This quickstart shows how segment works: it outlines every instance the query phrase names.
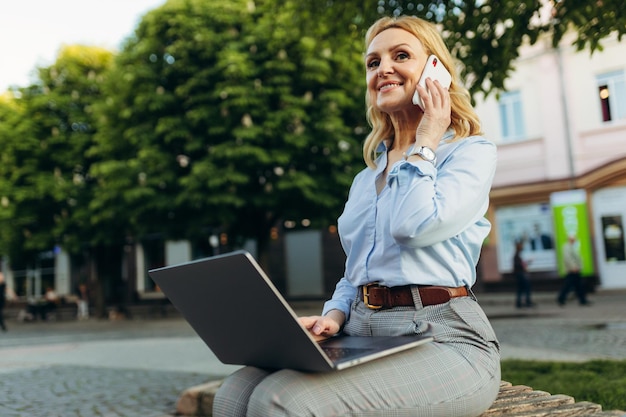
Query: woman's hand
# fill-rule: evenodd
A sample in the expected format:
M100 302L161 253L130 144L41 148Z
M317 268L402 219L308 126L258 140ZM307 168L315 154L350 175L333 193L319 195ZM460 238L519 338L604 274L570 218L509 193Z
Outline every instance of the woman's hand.
M416 132L416 144L420 146L427 146L435 150L437 147L440 139L448 128L451 122L451 104L449 91L438 82L427 77L426 82L427 89L417 85L417 91L421 98L424 105L424 113Z
M345 315L341 312L337 310L331 310L326 316L313 316L299 317L298 320L302 326L309 330L315 340L318 341L324 340L338 333L345 320Z

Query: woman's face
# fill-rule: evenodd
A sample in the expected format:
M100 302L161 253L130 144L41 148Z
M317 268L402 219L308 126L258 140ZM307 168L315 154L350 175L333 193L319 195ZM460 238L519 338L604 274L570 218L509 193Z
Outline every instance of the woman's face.
M378 34L369 45L365 59L367 88L370 95L372 105L382 111L388 113L405 109L409 106L414 107L412 100L417 84L427 60L427 54L420 40L409 32L398 28L389 28Z

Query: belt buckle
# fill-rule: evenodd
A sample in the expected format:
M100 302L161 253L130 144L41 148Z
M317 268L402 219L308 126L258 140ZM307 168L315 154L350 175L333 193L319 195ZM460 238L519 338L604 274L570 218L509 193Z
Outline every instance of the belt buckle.
M379 284L375 282L371 283L370 283L363 285L363 299L364 303L368 308L376 310L384 308L383 307L383 305L373 305L369 303L369 288L374 287L379 287Z

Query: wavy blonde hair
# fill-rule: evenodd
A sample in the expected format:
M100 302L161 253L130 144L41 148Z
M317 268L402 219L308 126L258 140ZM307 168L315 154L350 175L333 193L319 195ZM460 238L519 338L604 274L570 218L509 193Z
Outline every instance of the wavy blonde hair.
M453 59L435 25L422 19L412 16L401 16L396 18L384 17L376 21L368 30L365 37L365 45L366 51L374 38L383 31L392 28L402 29L412 34L420 40L428 55L433 54L437 56L442 64L448 69L452 77L452 82L449 89L451 100L451 122L449 128L455 132L454 141L473 135L482 135L480 121L471 103L470 95L467 89L460 83ZM394 129L389 115L378 110L373 106L369 91L366 94L367 120L372 128L364 143L363 154L366 164L371 168L376 168L375 160L377 156L377 148L384 140L393 138Z

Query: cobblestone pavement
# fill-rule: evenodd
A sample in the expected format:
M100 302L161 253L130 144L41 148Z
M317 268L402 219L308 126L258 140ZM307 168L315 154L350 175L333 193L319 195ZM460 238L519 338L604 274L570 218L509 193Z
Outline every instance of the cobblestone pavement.
M66 321L46 323L19 323L8 321L9 331L0 335L0 417L166 417L174 414L176 400L183 389L229 374L237 367L220 364L184 320L176 317L167 319L115 321ZM556 306L554 294L539 294L535 295L536 309L514 309L512 294L477 295L490 319L502 344L503 359L516 358L525 359L583 361L593 359L626 359L626 290L591 294L592 307L581 307L572 301L564 307ZM320 302L293 303L299 315L319 313Z
M0 333L0 417L158 417L174 415L177 398L184 389L230 373L235 368L220 364L183 319L176 318L161 320L134 320L113 322L101 320L24 323L8 322L9 332Z
M580 361L595 359L607 359L626 360L626 291L605 292L590 295L592 306L581 306L574 300L569 301L564 307L557 306L554 294L539 294L535 296L536 308L526 309L516 309L512 307L514 297L508 296L511 302L506 301L506 296L488 296L482 304L502 344L502 359L516 358L522 359Z
M83 366L56 365L48 367L23 370L4 375L0 382L0 416L5 417L90 417L94 416L157 417L174 413L175 403L181 391L191 386L206 382L207 375L194 373L153 371L137 369L113 369Z

